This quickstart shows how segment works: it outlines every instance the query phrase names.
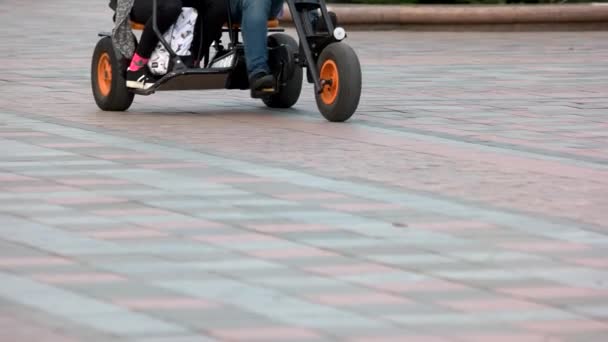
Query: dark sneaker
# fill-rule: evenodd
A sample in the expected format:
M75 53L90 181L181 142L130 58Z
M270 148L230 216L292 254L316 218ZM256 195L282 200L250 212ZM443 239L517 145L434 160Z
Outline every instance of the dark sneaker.
M327 26L324 19L320 17L318 17L315 23L315 30L318 32L326 32L328 31ZM338 26L337 15L333 12L329 11L328 14L330 19L333 24L334 29Z
M251 92L251 97L256 98L260 98L271 94L275 92L276 84L275 77L271 74L265 72L261 72L251 77L249 81Z
M127 77L126 86L129 88L146 90L153 86L155 82L154 78L148 74L146 66L140 68L140 69L136 71L132 71L127 68Z

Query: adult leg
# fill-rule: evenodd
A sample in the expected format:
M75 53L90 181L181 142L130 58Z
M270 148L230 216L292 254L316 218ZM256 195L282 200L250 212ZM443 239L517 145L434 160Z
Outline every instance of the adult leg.
M207 59L209 55L209 48L213 42L221 37L223 24L227 22L228 12L226 0L204 0L206 5L203 23L203 42L202 44L205 58Z
M226 0L183 0L184 7L195 7L199 13L192 46L190 50L195 60L199 60L208 56L209 48L213 41L221 37L222 30L222 26L227 20L227 11Z
M251 76L262 73L270 73L267 63L268 58L267 43L267 22L271 14L271 10L272 0L240 0L241 30L245 46L245 54L248 74Z
M243 0L243 9L242 30L243 38L246 43L245 50L247 61L248 72L251 76L261 72L269 73L270 71L268 64L267 33L268 33L267 24L268 20L277 16L283 5L284 0Z
M271 73L268 64L267 33L267 23L268 19L275 16L279 13L283 0L233 0L241 7L237 9L237 14L241 14L241 26L245 49L245 54L251 92L251 97L261 97L268 93L273 91L276 84L274 76Z

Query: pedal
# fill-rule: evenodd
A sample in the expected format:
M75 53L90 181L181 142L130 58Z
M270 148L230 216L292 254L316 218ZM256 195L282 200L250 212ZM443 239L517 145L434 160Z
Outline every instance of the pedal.
M263 98L263 97L275 94L277 92L275 88L263 88L256 91L255 90L251 90L251 97L254 98Z

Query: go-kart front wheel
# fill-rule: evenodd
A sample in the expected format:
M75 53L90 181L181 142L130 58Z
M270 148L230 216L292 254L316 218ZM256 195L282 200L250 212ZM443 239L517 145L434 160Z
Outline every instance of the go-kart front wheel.
M125 61L115 51L110 37L103 37L96 45L92 59L91 70L91 79L92 91L96 102L99 108L105 111L124 111L128 109L132 103L134 98L134 93L130 92L126 86L125 74L127 66Z
M349 119L353 115L357 108L360 99L362 79L360 63L356 54L350 46L342 42L337 42L329 45L322 50L318 60L318 66L320 79L322 83L322 88L321 92L316 94L316 99L317 105L321 113L328 121L335 122L343 122Z

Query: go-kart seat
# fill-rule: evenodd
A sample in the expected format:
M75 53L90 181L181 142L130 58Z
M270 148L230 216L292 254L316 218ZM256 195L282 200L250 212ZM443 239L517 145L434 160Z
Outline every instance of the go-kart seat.
M268 20L267 25L268 28L278 28L279 26L279 20L275 18L272 18ZM239 23L233 23L232 26L233 29L240 29L241 24ZM224 26L225 29L227 29L227 23L225 23Z
M279 26L279 20L275 18L270 18L267 23L267 27L271 29L278 28ZM134 30L143 30L145 26L145 24L132 21L130 21L131 27ZM233 29L240 29L240 23L233 23L232 25ZM227 30L227 24L228 23L224 24L224 29Z
M276 18L272 18L267 21L267 27L269 32L283 32L284 28L280 27L280 24L278 19ZM232 23L232 28L235 33L236 33L240 32L241 28L241 24L239 23ZM228 24L226 22L223 26L222 31L225 32L229 32Z
M134 30L143 30L145 26L145 24L132 21L130 21L131 27Z

